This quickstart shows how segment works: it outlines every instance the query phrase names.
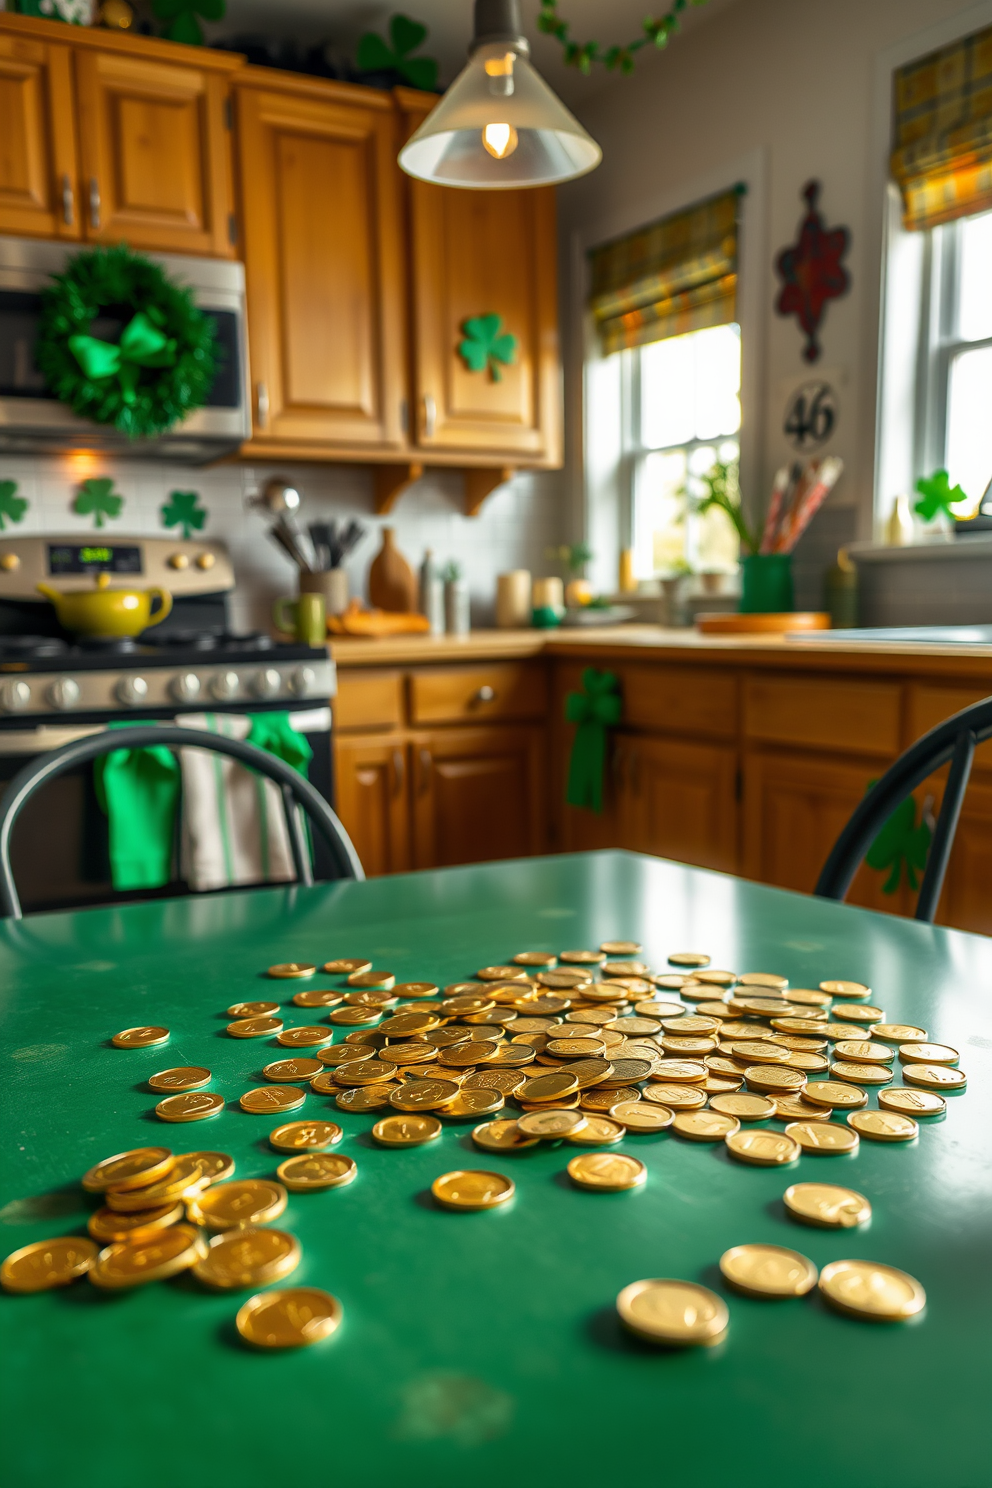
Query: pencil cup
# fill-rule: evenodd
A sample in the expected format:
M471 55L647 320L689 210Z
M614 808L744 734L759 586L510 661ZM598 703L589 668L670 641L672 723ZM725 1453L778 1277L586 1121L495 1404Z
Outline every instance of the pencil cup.
M743 580L740 607L740 613L784 613L794 610L794 596L791 554L784 553L746 555L742 560Z

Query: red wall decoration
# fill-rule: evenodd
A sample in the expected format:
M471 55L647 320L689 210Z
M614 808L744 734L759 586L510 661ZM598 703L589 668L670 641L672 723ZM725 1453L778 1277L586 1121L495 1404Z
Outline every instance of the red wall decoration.
M801 224L796 243L780 252L776 260L776 270L783 282L775 307L778 314L786 316L795 314L807 338L802 355L807 362L819 359L822 349L816 336L828 301L844 295L850 287L850 274L840 262L850 245L850 231L843 227L827 230L816 206L822 185L817 181L809 181L802 191L808 210Z

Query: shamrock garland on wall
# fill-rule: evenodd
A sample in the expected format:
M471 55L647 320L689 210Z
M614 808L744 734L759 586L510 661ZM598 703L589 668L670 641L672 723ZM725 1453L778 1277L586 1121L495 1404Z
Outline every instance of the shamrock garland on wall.
M9 479L0 481L0 530L5 530L6 522L18 524L22 521L29 504L27 499L17 496L18 482Z
M502 380L500 365L509 366L515 362L518 345L516 335L500 330L502 317L498 315L487 315L466 319L462 325L464 337L457 350L470 371L483 372L488 368L491 380L497 382Z
M72 504L74 511L79 515L93 515L94 525L98 529L104 527L104 519L116 519L120 514L124 505L124 498L113 491L114 479L102 477L83 480Z
M646 17L643 22L643 35L629 43L603 48L596 40L579 43L570 40L570 25L558 15L558 0L541 0L541 8L537 20L538 29L558 40L563 47L565 65L575 67L585 74L589 74L595 62L610 70L618 69L626 75L633 71L636 53L647 45L662 50L679 27L679 17L689 4L703 4L706 0L675 0L670 10L661 17Z
M163 504L160 510L164 527L170 528L181 525L184 539L189 540L195 531L201 531L206 523L208 514L206 509L199 505L199 493L172 491L168 502Z

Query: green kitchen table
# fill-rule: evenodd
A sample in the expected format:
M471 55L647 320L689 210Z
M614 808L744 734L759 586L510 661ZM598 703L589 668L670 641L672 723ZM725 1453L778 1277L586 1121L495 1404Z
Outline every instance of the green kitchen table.
M366 955L401 979L451 983L521 951L595 947L604 939L638 939L655 970L675 951L705 950L716 967L784 973L798 987L834 977L865 981L891 1021L910 1022L959 1049L970 1085L910 1146L863 1141L856 1156L803 1157L789 1170L741 1166L718 1147L662 1135L623 1141L649 1168L645 1187L619 1195L578 1190L563 1173L578 1148L551 1144L506 1157L473 1149L469 1125L450 1125L432 1146L379 1150L368 1135L374 1116L338 1113L330 1098L310 1093L300 1114L338 1119L359 1175L346 1189L292 1195L280 1225L299 1236L304 1261L287 1284L324 1286L344 1304L341 1330L312 1349L251 1352L233 1329L242 1293L207 1293L188 1276L108 1296L84 1280L60 1291L0 1298L3 1338L1 1458L5 1488L143 1488L398 1484L416 1488L623 1484L829 1488L982 1488L992 1482L992 1284L992 941L642 857L610 852L437 871L365 882L261 890L32 918L0 925L4 1025L2 1253L52 1235L83 1231L91 1207L78 1179L97 1159L136 1145L221 1149L236 1157L238 1176L272 1176L279 1158L266 1143L273 1119L242 1113L236 1100L280 1052L273 1039L242 1041L225 1036L225 1009L236 1000L270 998L287 1004L287 1024L315 1022L317 1012L291 1006L298 982L265 979L270 963ZM927 1311L911 1325L871 1324L831 1313L818 1298L764 1302L724 1292L716 1263L730 1245L761 1241L797 1248L818 1265L850 1256L886 1262L913 1274L927 1290ZM727 1341L715 1348L664 1352L625 1336L615 1319L615 1296L629 1281L653 1275L696 1279L726 1294L731 1316ZM157 1121L147 1075L174 1064L206 1064L229 1104L217 1119L182 1127ZM871 1225L855 1231L806 1228L785 1217L782 1192L800 1179L842 1183L870 1197ZM501 1210L462 1214L437 1209L428 1194L435 1176L465 1165L510 1173L517 1197ZM109 1038L123 1026L164 1023L172 1034L165 1048L116 1050Z

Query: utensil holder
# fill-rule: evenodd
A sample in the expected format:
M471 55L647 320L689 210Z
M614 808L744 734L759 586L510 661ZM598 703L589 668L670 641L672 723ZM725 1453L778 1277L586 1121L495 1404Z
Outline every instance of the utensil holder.
M785 553L748 555L742 559L743 585L739 613L784 613L794 610L794 595L792 565L792 555Z
M349 586L347 571L340 567L318 572L299 572L299 593L319 594L323 597L326 615L340 615L347 609L349 601Z

